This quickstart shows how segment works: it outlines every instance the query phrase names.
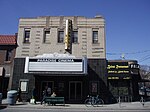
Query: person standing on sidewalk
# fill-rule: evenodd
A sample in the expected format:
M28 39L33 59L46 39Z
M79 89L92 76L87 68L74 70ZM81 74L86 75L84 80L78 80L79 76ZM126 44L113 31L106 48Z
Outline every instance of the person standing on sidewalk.
M41 102L41 106L43 102L44 101L46 96L48 95L47 91L47 87L46 86L42 93L43 96Z
M34 99L34 104L36 104L37 95L35 87L32 92L32 99Z
M51 94L51 88L49 86L47 89L47 96L50 96Z
M21 88L19 86L17 92L17 97L16 101L21 102L22 102L21 93Z

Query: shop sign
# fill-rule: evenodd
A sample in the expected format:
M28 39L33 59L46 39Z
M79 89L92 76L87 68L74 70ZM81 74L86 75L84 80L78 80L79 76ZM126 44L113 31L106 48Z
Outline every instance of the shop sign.
M111 68L116 69L120 69L121 67L121 69L125 68L129 68L128 64L127 66L125 65L108 65L107 69L113 69Z
M108 74L129 74L129 67L128 63L124 62L109 62L107 68Z
M112 76L113 77L108 77L109 80L114 80L123 79L126 80L124 79L128 80L132 78L127 76L128 77L124 77Z
M126 70L108 70L108 73L121 74L123 73L128 74L130 72Z
M131 63L130 68L135 69L139 69L140 68L139 64L132 64Z

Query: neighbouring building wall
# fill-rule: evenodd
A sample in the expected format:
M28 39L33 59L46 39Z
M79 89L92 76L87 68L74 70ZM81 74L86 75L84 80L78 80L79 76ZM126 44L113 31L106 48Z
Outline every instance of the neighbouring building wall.
M11 84L12 80L11 80L13 73L14 58L15 56L17 44L17 35L0 35L0 67L2 67L5 71L3 78L3 82L0 81L0 83L4 86L2 87L3 91L2 89L3 93L3 94L4 99L7 95L7 91L11 89Z
M110 99L112 102L116 100L116 102L119 97L122 102L130 102L134 101L139 100L139 92L138 83L140 80L139 65L137 61L135 60L108 60L107 66L108 78L108 84L109 90L111 94L114 98L115 99Z

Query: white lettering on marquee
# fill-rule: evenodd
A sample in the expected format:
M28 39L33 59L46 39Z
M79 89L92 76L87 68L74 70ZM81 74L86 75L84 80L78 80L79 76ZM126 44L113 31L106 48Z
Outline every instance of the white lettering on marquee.
M37 62L74 62L74 59L53 59L41 58L42 59L37 59Z
M37 62L56 62L56 59L38 59Z
M72 59L58 59L58 62L74 62L74 60Z

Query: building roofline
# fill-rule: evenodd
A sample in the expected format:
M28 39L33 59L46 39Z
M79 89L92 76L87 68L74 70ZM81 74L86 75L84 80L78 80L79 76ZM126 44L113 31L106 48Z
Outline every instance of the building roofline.
M15 35L0 35L0 43L1 47L3 45L17 45L17 34L13 34Z
M118 59L120 60L106 60L109 62L139 62L136 60L124 60Z
M101 15L96 15L95 17L91 17L81 16L67 16L61 15L59 16L44 16L30 17L21 17L18 19L36 19L40 18L53 17L69 17L67 18L72 17L78 17L88 19L93 19L100 18L104 19L105 18Z

